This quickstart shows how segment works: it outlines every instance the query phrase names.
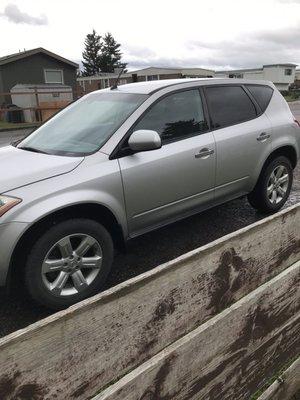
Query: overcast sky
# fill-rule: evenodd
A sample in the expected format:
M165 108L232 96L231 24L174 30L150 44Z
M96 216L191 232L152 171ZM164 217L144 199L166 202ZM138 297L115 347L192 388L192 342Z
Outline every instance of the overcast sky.
M37 47L42 47L75 61L80 62L85 35L94 29L100 34L110 31L122 45L124 61L128 62L129 69L140 68L148 66L180 66L191 67L196 66L217 69L260 66L264 64L288 62L300 63L300 0L153 0L149 1L139 0L25 0L0 0L0 56Z

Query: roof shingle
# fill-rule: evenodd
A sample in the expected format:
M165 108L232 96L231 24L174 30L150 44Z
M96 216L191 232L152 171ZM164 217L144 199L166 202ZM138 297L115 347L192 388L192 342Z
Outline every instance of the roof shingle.
M0 65L8 64L8 63L16 61L20 59L24 58L40 53L45 54L62 62L70 65L74 67L74 68L78 68L79 66L78 64L71 61L67 59L49 51L41 47L29 50L0 57Z

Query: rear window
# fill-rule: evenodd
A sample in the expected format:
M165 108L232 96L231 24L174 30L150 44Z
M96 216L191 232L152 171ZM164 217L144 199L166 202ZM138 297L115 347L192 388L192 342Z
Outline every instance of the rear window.
M251 93L263 112L265 111L269 104L272 96L273 94L273 90L272 88L268 86L256 85L246 85L247 88L250 92Z
M249 96L241 86L212 86L205 89L207 101L212 121L214 128L220 128L240 123L254 118L257 116L256 109Z

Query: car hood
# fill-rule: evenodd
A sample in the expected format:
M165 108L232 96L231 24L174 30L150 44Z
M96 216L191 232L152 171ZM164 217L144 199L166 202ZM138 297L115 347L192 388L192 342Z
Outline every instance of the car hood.
M42 154L16 148L12 146L8 146L0 149L0 193L4 193L11 190L59 175L68 173L74 169L83 161L84 157L71 157L61 156Z

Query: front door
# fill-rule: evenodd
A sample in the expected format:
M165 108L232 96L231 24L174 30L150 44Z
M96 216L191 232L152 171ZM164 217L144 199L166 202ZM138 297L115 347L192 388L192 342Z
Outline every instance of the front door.
M192 89L169 94L158 101L146 112L132 130L147 129L155 130L160 134L162 141L162 148L147 152L141 152L120 158L119 163L123 181L129 231L131 236L135 235L162 225L206 207L208 203L213 201L215 177L215 144L213 134L209 132L203 111L201 97L198 89Z

